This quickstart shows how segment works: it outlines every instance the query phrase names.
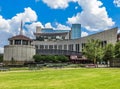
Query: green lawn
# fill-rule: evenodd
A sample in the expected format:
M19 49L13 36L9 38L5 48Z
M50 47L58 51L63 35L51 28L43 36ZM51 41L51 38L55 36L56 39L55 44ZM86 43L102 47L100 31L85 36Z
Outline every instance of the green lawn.
M79 68L75 69L46 69L33 71L27 70L23 70L17 71L19 70L13 71L0 72L0 89L120 89L120 69L114 68Z

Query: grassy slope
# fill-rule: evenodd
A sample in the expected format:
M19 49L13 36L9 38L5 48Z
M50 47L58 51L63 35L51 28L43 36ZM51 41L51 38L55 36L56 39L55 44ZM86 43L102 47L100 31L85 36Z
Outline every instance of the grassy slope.
M24 70L26 71L21 71L15 72L17 71L7 72L0 72L0 89L120 89L120 69L105 69L99 68L101 69L92 68L84 69L86 68L82 68L78 69L46 69L38 71L30 71Z

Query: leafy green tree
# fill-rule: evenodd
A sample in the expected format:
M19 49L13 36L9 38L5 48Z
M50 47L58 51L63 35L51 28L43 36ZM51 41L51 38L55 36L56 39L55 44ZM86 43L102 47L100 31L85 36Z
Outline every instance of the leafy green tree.
M103 48L100 41L98 40L90 39L92 40L88 40L88 43L86 43L84 49L83 50L83 54L89 59L94 62L95 65L96 63L96 61L101 60L103 56Z
M114 46L111 44L107 44L104 50L104 54L103 59L107 64L107 61L113 59L114 57Z
M120 42L117 42L115 45L115 51L114 49L115 57L116 58L120 58Z
M3 62L3 54L0 54L0 62Z

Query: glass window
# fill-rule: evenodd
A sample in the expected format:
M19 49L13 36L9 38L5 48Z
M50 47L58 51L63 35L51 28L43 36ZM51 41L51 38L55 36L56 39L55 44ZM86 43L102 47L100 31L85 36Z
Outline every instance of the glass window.
M48 49L48 45L45 45L45 49Z
M64 45L64 50L67 50L67 45Z
M49 45L49 49L53 49L53 45Z

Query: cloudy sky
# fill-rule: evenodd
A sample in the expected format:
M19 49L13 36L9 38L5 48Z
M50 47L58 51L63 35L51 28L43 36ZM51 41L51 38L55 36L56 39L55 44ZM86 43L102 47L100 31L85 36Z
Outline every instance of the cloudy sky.
M47 27L51 27L55 29L56 30L62 30L60 29L70 30L71 24L74 23L80 23L82 26L82 36L85 36L111 28L115 27L119 27L120 29L120 0L0 0L0 53L4 52L3 51L3 47L8 44L8 38L12 36L20 34L19 33L21 20L23 21L24 27L23 25L24 31L24 35L33 38L33 32L35 32L35 28L36 26Z

